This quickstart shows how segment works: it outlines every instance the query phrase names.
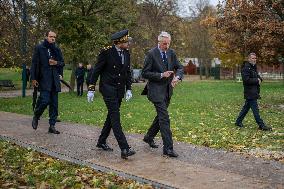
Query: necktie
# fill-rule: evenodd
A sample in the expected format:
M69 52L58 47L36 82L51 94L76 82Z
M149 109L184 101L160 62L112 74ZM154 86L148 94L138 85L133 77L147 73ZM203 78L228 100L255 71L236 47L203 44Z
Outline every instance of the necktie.
M164 52L162 52L162 58L165 65L168 65L168 61L166 55L166 53Z
M121 59L122 64L124 64L124 53L122 49L120 52L119 50L119 54Z

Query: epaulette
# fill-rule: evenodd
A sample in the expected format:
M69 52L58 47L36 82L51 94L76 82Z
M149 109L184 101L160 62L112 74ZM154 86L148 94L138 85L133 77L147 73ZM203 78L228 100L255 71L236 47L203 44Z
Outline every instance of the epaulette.
M105 46L107 47L103 47L101 50L101 52L105 51L113 47L111 46Z

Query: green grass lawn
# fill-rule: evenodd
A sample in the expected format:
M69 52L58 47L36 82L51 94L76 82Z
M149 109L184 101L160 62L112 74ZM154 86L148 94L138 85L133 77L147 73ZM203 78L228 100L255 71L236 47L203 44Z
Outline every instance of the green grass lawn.
M273 128L273 132L265 132L258 130L251 111L247 116L244 121L245 128L240 129L234 126L235 120L244 102L242 84L231 81L206 81L202 82L183 82L176 88L169 109L171 121L171 127L174 139L180 141L216 148L221 148L233 150L242 150L258 148L273 151L284 151L284 87L283 83L277 82L264 83L261 90L262 99L259 101L260 113L265 122ZM106 108L100 93L95 93L95 98L93 103L87 103L86 96L82 97L78 97L73 93L62 93L59 97L59 112L61 120L70 122L87 124L91 126L97 126L102 127L106 116ZM150 126L155 114L153 105L148 101L146 97L140 95L144 85L133 86L134 98L129 102L123 102L121 109L121 117L123 129L128 132L144 134ZM23 98L19 97L11 99L0 99L0 110L5 111L18 113L32 115L31 101L31 97ZM47 110L43 116L47 117Z
M15 89L21 89L22 87L22 69L20 68L0 68L0 80L12 80L13 84L15 85ZM64 79L69 82L71 74L71 70L64 70ZM0 89L1 90L5 89L6 90L11 90L11 88L2 88L4 89Z

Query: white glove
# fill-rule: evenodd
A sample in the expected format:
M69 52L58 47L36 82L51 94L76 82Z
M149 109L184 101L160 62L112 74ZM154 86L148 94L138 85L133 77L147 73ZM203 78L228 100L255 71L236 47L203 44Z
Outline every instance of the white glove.
M88 91L87 96L87 100L89 103L93 102L94 95L95 91Z
M127 90L125 96L126 101L128 101L132 98L132 94L131 90Z

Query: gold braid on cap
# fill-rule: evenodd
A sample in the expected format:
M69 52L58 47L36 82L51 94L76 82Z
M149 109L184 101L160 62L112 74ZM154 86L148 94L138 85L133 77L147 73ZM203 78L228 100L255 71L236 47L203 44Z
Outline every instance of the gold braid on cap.
M113 41L118 42L123 43L128 41L128 39L129 35L126 35L122 37Z
M89 85L88 90L89 91L95 91L95 85Z

